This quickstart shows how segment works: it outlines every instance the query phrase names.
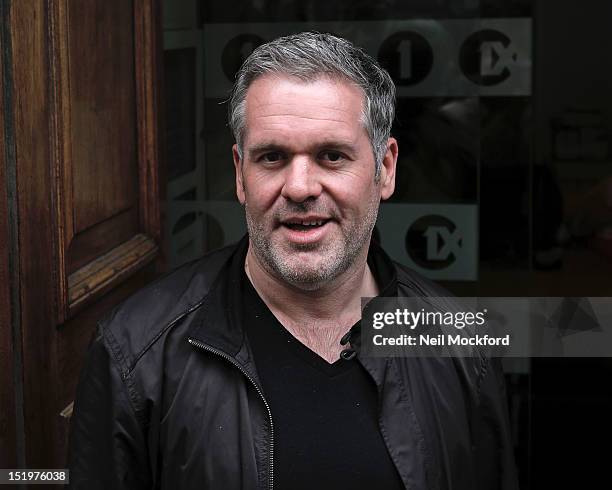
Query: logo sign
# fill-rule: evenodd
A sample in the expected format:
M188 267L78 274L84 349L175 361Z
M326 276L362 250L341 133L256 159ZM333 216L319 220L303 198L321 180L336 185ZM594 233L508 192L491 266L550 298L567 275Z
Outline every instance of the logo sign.
M477 247L478 243L477 222L477 205L442 205L382 204L377 225L381 244L394 259L433 279L442 280L477 280Z
M389 71L397 86L397 93L399 97L464 96L522 96L531 95L531 18L507 18L503 19L437 19L346 22L207 24L203 26L205 98L225 99L229 95L236 71L254 48L264 42L283 35L309 30L334 33L352 41L378 60Z
M169 241L169 262L172 267L176 267L186 262L200 257L204 251L205 236L210 233L214 238L213 247L220 247L238 241L247 231L243 207L238 202L230 201L183 201L173 200L166 203L167 220ZM198 216L197 220L191 225L177 231L177 224L188 215Z
M413 261L425 269L443 269L455 262L461 253L462 241L461 232L452 221L443 216L435 215L428 215L415 220L406 233L405 240L406 251Z
M401 31L385 39L380 48L378 54L378 60L381 64L389 73L396 84L404 86L417 84L421 82L428 76L432 69L434 61L434 55L433 50L426 38L417 32L405 31Z
M502 32L490 29L486 29L470 35L463 44L460 50L460 66L465 76L478 85L489 86L500 84L511 76L511 69L517 65L518 54L509 37Z
M254 34L240 34L229 40L223 49L221 56L221 63L223 72L228 81L232 84L236 74L242 64L254 49L265 42L263 38Z

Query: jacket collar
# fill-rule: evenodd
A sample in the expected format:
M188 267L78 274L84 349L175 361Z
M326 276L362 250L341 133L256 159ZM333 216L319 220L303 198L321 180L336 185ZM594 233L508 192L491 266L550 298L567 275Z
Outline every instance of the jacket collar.
M241 270L244 265L244 261L248 248L248 235L245 235L235 247L233 252L218 274L201 306L197 311L192 324L188 332L188 337L208 345L223 352L232 357L236 357L244 344L245 335L241 325L241 306L239 293L240 289Z
M244 365L249 364L250 355L245 340L245 334L242 325L241 280L243 276L242 272L249 242L246 234L235 247L229 258L220 271L204 300L200 308L196 311L194 320L188 332L188 337L221 351ZM394 264L385 252L376 242L372 241L368 256L368 263L377 271L381 295L391 296L397 294L397 273ZM351 336L351 343L359 353L361 336L358 322ZM372 359L368 364L372 368L383 360ZM372 370L368 369L379 386L381 381Z

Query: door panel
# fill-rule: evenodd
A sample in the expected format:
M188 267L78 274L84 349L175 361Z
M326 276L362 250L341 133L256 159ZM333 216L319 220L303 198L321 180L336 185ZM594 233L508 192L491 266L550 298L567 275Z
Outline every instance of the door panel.
M68 43L69 101L71 118L70 139L73 161L78 162L72 172L74 228L75 235L138 206L137 166L133 164L137 158L137 143L134 130L136 126L136 106L133 13L133 2L122 0L99 0L87 2L70 0L66 14Z
M58 184L56 191L59 255L58 300L58 324L64 321L133 274L154 257L158 251L159 229L158 193L150 194L157 186L158 167L156 129L155 68L151 29L152 11L151 3L143 0L132 2L122 0L83 2L72 0L57 0L51 3L50 17L52 32L50 61L53 75L52 113L55 117L54 166Z
M5 385L12 368L17 369L16 381L23 386L24 445L20 455L28 468L64 468L71 405L82 361L98 320L129 295L161 273L160 241L159 170L160 166L158 57L159 43L159 4L157 0L98 0L85 2L74 0L21 0L1 3L8 8L4 19L9 41L4 48L12 60L5 64L9 114L3 127L14 147L14 166L16 170L16 192L4 199L0 190L0 212L5 201L17 210L17 237L11 238L4 220L0 218L0 260L13 243L20 245L14 263L20 307L12 321L19 324L17 337L11 345L11 331L5 322L11 320L3 307L10 293L5 282L6 271L0 268L0 353L1 409L16 405ZM0 421L0 455L5 455L16 423ZM23 353L23 367L12 361L11 346Z

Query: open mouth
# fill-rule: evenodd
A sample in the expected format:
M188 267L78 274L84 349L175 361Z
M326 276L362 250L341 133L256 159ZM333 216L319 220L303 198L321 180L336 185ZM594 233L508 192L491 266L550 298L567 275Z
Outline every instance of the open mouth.
M296 221L286 222L282 223L282 225L292 230L299 231L308 231L316 229L321 227L331 220L327 219L323 219L321 220Z

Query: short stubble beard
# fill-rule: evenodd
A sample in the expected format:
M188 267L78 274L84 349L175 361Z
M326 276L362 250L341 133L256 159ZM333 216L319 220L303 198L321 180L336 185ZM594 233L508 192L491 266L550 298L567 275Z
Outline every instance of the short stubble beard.
M252 216L247 202L245 202L245 212L248 231L254 254L259 263L270 273L277 278L299 289L312 291L317 290L328 284L350 268L365 247L369 246L372 232L376 222L380 201L372 195L365 218L354 223L350 229L346 230L339 228L342 234L341 241L329 244L316 246L313 250L322 256L322 260L317 264L302 269L285 255L292 252L284 252L276 247L270 238L270 233L265 230L262 224ZM305 207L304 203L293 206L300 206ZM300 250L308 250L308 246Z

